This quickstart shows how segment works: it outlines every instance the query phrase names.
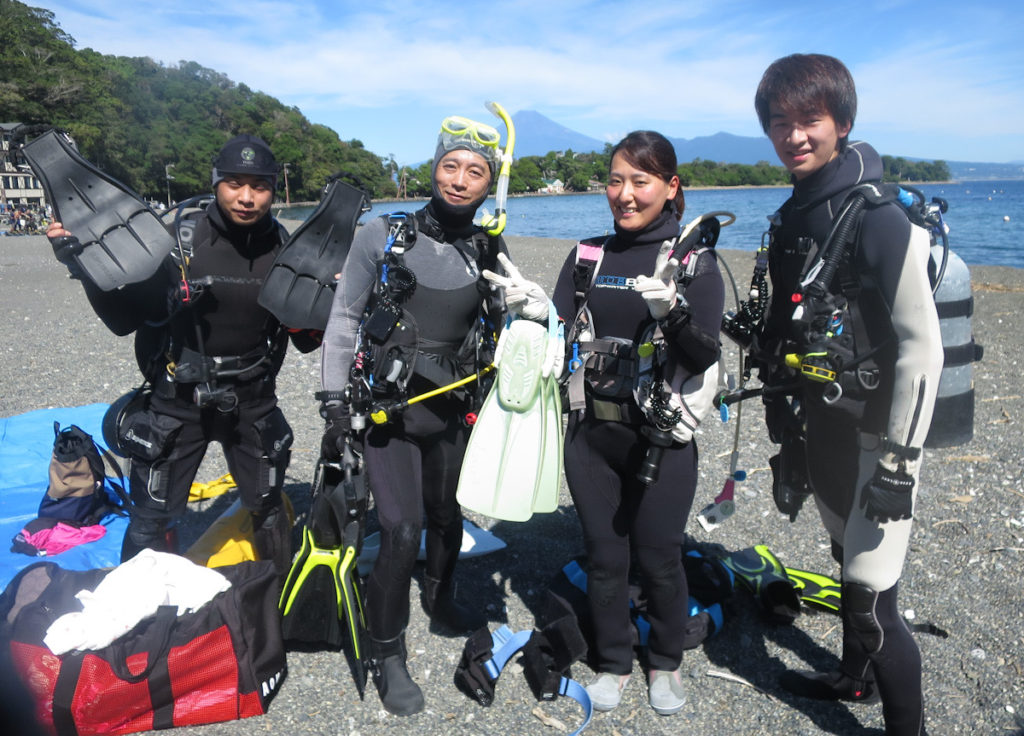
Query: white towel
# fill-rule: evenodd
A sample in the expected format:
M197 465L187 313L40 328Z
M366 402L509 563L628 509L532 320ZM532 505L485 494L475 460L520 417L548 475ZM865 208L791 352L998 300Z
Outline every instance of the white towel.
M144 619L155 614L160 605L176 605L179 615L196 610L230 586L229 580L215 570L197 565L177 555L145 549L135 557L112 570L93 591L83 590L75 595L83 603L83 611L66 614L57 619L48 629L43 642L57 655L74 650L92 650L104 647L129 631Z

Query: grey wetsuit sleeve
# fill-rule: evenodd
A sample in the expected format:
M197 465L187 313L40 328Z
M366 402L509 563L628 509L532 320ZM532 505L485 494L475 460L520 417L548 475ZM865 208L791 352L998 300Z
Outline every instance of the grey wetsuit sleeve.
M337 285L328 322L324 336L321 360L321 386L324 391L342 391L349 382L350 369L354 358L358 330L368 301L372 293L376 277L376 264L383 254L386 238L383 219L375 218L358 229Z

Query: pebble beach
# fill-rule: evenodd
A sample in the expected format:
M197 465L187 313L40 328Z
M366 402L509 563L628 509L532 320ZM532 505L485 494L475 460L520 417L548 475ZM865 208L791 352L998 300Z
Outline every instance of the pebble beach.
M1024 392L1024 341L1015 330L1024 309L1024 269L985 266L970 268L975 304L973 331L985 357L973 366L976 400L973 440L960 447L926 450L915 526L900 591L901 608L908 619L948 632L948 637L918 632L924 668L925 707L929 734L1024 736ZM676 716L660 717L648 707L644 674L637 666L618 710L595 716L585 733L594 736L648 736L658 734L784 734L793 736L883 734L880 705L815 702L792 697L776 684L786 668L831 669L838 661L842 633L837 615L807 610L790 626L762 622L752 599L740 590L729 603L724 630L684 656L682 668L688 704ZM419 603L420 570L412 586L412 621L408 632L409 670L425 692L426 710L406 719L385 713L371 684L361 701L342 655L335 651L289 652L287 678L265 717L175 730L183 736L235 736L259 734L358 736L395 732L410 735L570 734L580 725L581 709L569 698L541 704L534 699L515 659L504 669L493 706L483 708L457 690L451 680L465 640L432 633ZM110 402L140 382L130 338L115 337L94 315L78 283L69 279L43 236L0 237L0 417L46 408ZM505 550L461 562L456 574L458 596L484 608L492 629L504 623L515 631L532 628L549 581L568 560L583 553L579 524L564 484L558 511L517 524L469 514L470 519L506 542ZM748 475L736 488L736 513L708 532L692 516L688 532L697 542L734 550L765 543L787 566L836 575L827 537L811 503L792 524L774 508L768 458L774 451L764 429L759 400L744 404L739 435L739 465ZM319 388L319 352L304 355L292 350L278 379L280 403L296 435L285 488L302 520L323 426L312 394ZM695 513L719 493L728 474L736 424L710 415L698 436L701 458ZM508 247L519 270L549 290L573 241L511 236ZM231 493L191 508L180 533L183 545L196 538L235 498ZM754 253L722 251L744 294ZM220 449L212 446L197 481L210 481L227 472ZM592 672L578 662L571 673L585 685ZM725 345L727 367L734 372L738 362L733 346Z

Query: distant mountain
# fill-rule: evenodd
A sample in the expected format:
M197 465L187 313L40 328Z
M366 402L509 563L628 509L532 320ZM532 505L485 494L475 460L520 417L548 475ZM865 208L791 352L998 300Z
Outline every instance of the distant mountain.
M525 110L516 113L512 117L516 130L516 156L542 156L551 151L562 151L570 149L576 153L599 152L604 150L605 142L576 132L557 123L537 111ZM682 163L687 163L697 158L729 163L755 164L763 160L774 161L774 152L770 143L763 137L744 137L720 132L713 135L698 137L693 139L669 138L676 150L678 160Z
M526 110L515 113L512 117L516 134L515 157L532 156L543 156L552 151L560 151L571 150L578 153L603 151L606 143L571 130L553 121L536 111Z
M578 153L604 151L605 142L583 135L557 123L537 111L525 110L513 115L517 139L515 156L542 156L551 151L571 150ZM720 132L713 135L693 138L669 138L675 148L679 163L688 163L698 158L723 163L757 164L760 160L778 164L771 142L765 137L746 137ZM946 161L955 180L1024 179L1024 163L1018 162L1005 164L951 161ZM904 157L913 161L936 160ZM880 152L887 155L898 156L898 153Z
M698 158L716 162L754 165L761 161L777 162L772 144L764 137L745 137L722 132L709 136L702 136L691 139L669 138L676 150L677 160L681 163L688 163Z

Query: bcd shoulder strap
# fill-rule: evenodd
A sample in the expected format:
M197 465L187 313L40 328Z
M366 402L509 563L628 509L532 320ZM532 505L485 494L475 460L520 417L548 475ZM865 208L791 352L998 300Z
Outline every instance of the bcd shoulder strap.
M578 312L585 304L590 291L596 279L604 254L604 248L613 236L609 235L592 238L578 242L576 250L576 261L573 272L573 278L575 294L574 308Z

